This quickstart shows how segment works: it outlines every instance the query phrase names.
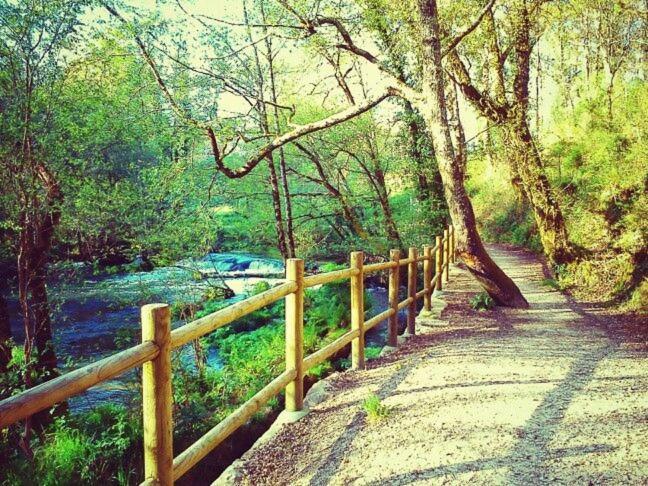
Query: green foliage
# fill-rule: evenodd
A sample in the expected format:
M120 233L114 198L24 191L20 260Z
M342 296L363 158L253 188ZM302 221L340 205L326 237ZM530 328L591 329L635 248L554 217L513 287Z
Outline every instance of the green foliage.
M648 124L644 113L648 110L648 87L645 82L630 79L616 84L612 114L608 112L607 91L595 79L583 89L583 93L573 107L564 103L557 104L550 122L542 135L547 141L543 155L547 174L563 212L571 240L580 250L581 260L556 269L558 285L582 298L615 301L632 298L634 303L629 307L635 309L641 299L637 290L646 274L645 249L648 245L648 223L644 215L647 204L648 168L645 163L648 157ZM541 249L531 212L519 200L510 184L507 164L497 157L488 157L476 150L469 166L468 188L472 196L481 232L486 240L521 245L536 251Z
M270 284L266 281L260 281L255 283L252 289L251 294L252 295L257 295L266 291L270 289L271 288Z
M333 368L329 361L326 361L312 368L306 372L307 375L312 377L318 380L323 378L332 372Z
M388 418L391 412L391 408L382 403L379 397L375 394L370 394L363 402L363 408L367 415L367 419L369 423L376 423L384 420Z
M486 292L482 292L472 297L469 302L470 306L475 310L480 311L492 310L495 306L495 301Z
M365 349L365 358L369 360L378 358L380 356L382 349L380 346L366 346Z
M178 408L176 423L179 431L190 435L214 425L282 372L285 366L285 331L283 302L281 301L235 321L230 325L216 331L204 339L205 346L216 348L224 366L218 370L207 368L201 377L183 368L174 374L174 398ZM348 311L327 318L324 309L330 309L330 300L335 302L334 309L349 295L348 282L323 285L320 289L310 291L306 303L304 333L304 353L309 355L348 330ZM309 376L320 378L333 368L328 361L309 371Z
M86 485L99 484L130 484L137 480L136 472L141 466L141 440L142 432L139 414L132 414L121 406L109 404L97 406L94 410L67 418L63 417L56 420L47 428L41 439L35 440L32 446L34 453L34 462L29 464L22 460L20 453L6 444L2 444L7 451L13 451L3 458L6 462L3 468L6 484L43 484L47 485L74 484Z
M644 278L642 282L634 289L630 295L630 297L624 305L623 310L636 312L642 315L648 315L648 278Z
M202 301L219 301L233 297L235 295L229 287L214 285L210 285L204 292L202 296Z
M639 310L641 300L639 288L646 273L645 249L648 245L648 223L644 215L647 204L648 170L645 161L648 156L648 124L644 115L648 107L648 88L645 82L631 81L618 87L619 102L614 103L612 117L608 111L608 101L604 90L590 85L586 96L570 111L564 108L556 109L556 124L551 128L558 139L548 148L548 170L553 182L563 188L561 195L572 240L587 251L583 259L557 270L559 284L580 297L607 300L632 299L626 308Z
M467 183L467 187L472 196L481 234L486 241L511 244L525 247L538 252L542 250L534 220L528 208L522 204L510 186L508 168L502 164L492 162L480 152L476 152L474 159L469 167L470 176Z
M559 283L556 279L552 278L546 278L541 281L541 285L548 287L555 290L559 290L562 288L561 287Z

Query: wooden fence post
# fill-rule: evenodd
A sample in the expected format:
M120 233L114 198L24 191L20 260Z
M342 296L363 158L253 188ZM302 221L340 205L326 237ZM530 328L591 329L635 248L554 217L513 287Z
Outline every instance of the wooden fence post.
M440 236L436 236L436 253L435 260L436 272L435 270L436 282L435 289L438 291L442 291L443 287L442 281L443 263L443 247L442 240Z
M416 247L409 247L408 259L415 260L408 264L408 298L412 299L408 307L407 324L407 330L408 334L413 335L415 334L416 303L417 269L418 264L416 260L418 256L418 252Z
M286 370L294 369L296 373L295 379L286 386L285 397L285 409L290 412L300 411L303 407L303 317L304 295L304 260L292 258L286 261L286 279L297 283L297 288L294 293L288 294L285 298L285 315L286 331L285 340Z
M364 333L364 280L363 269L364 255L362 251L351 252L350 261L351 268L356 268L360 272L356 275L351 277L350 281L351 293L351 326L352 330L358 329L359 333L358 337L352 340L352 369L363 369L365 364Z
M450 239L449 230L445 228L444 233L443 257L444 261L444 282L448 282L449 278L449 274L450 252Z
M393 315L389 317L388 326L388 330L387 345L393 347L397 347L398 329L398 317L399 287L400 283L399 280L400 268L398 264L400 257L400 252L397 248L390 251L390 260L397 263L397 266L389 270L389 280L388 295L390 308L394 310Z
M425 289L424 298L424 309L427 313L431 311L431 301L432 291L431 284L433 263L432 260L432 248L430 245L426 245L423 247L423 251L425 259L423 262L424 288Z
M172 382L171 353L170 340L171 320L170 307L166 304L150 304L141 307L142 341L152 341L159 347L159 353L156 358L143 364L142 384L143 396L144 462L145 479L151 479L161 486L173 485L173 467Z
M455 247L456 243L455 238L455 229L453 225L449 225L450 235L450 263L455 263L456 256L455 253Z

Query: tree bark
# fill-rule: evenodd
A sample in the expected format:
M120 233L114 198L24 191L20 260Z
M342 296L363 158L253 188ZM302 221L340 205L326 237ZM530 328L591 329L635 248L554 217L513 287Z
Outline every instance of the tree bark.
M25 331L25 358L29 360L35 347L36 355L36 368L41 379L48 379L56 375L57 359L52 340L52 330L46 282L47 267L55 229L58 225L61 216L60 207L62 196L59 185L51 173L40 163L34 163L34 172L45 188L46 195L43 201L38 201L36 196L23 207L20 217L20 231L18 257L18 278L19 298ZM33 386L30 376L26 376L26 385Z
M529 13L524 0L516 0L512 5L512 11L508 14L511 20L513 43L512 48L515 58L514 68L513 95L514 101L510 103L506 100L504 90L504 56L500 51L494 19L491 11L486 17L485 26L489 51L489 66L494 72L494 98L480 91L472 84L468 71L455 51L449 55L449 65L464 96L481 114L496 124L502 124L508 140L505 149L508 155L512 186L528 201L533 212L545 253L552 263L563 263L574 259L574 252L570 242L560 207L554 196L543 167L541 158L530 132L528 124L528 113L530 58L531 53Z
M387 191L384 179L384 175L381 170L376 176L378 186L376 190L377 194L377 198L379 203L385 220L384 222L385 228L388 238L392 244L392 245L400 249L404 249L404 246L394 218Z
M4 296L0 294L0 373L4 373L7 369L7 366L11 358L11 352L10 341L12 337L8 308L6 300Z
M447 113L444 73L441 61L441 51L437 5L435 0L418 0L419 11L421 19L421 56L423 64L423 87L427 102L425 113L428 127L434 139L441 176L443 180L446 199L457 237L457 247L458 253L470 271L497 303L513 307L528 307L528 303L512 280L495 264L486 251L477 230L473 208L464 186L463 171L455 156Z
M530 132L526 117L519 117L516 121L508 124L505 128L507 147L506 151L511 153L510 164L515 175L519 180L519 185L526 199L530 204L544 251L551 263L556 264L567 262L573 260L574 256L573 248L569 242L564 219L559 206L555 200L552 189L544 171L541 159Z
M274 213L275 217L275 228L277 236L277 245L281 254L284 259L289 258L289 254L286 242L286 237L284 227L278 179L272 154L267 155L267 161L269 172L269 179Z
M455 158L462 171L464 179L466 174L468 157L467 156L466 140L462 122L460 118L458 97L456 84L449 81L446 85L448 115L448 120L451 132L453 143L455 150Z

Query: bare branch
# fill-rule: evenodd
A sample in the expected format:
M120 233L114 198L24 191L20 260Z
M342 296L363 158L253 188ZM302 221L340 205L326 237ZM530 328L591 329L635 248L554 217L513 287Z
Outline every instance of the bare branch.
M338 19L330 17L317 16L313 19L307 19L298 12L284 0L278 0L281 5L298 18L308 35L314 35L317 31L317 27L321 27L329 25L334 27L344 42L336 45L337 48L345 50L374 64L382 73L386 82L390 84L393 88L399 91L399 96L405 97L413 103L419 103L422 99L422 94L409 86L401 79L389 71L380 61L377 56L362 48L356 45L351 35L342 22Z
M489 0L489 1L480 12L477 17L469 27L461 33L455 37L443 51L441 55L442 59L444 57L457 47L460 42L477 28L486 14L491 10L496 0Z
M224 165L224 159L218 146L215 134L211 128L206 129L211 142L215 160L218 170L225 174L228 178L239 178L243 177L249 173L270 153L280 147L301 137L336 125L362 114L370 110L389 97L401 95L392 88L387 88L377 94L361 103L339 112L319 121L295 127L294 129L282 135L277 137L269 143L258 150L253 156L249 158L245 165L236 169L230 169Z
M135 32L133 37L143 57L149 66L163 94L171 106L173 111L177 116L188 124L197 128L206 129L208 125L193 118L178 104L162 78L156 64L146 47L140 36ZM112 16L116 18L125 25L129 25L129 23L119 12L109 5L104 2L104 6Z

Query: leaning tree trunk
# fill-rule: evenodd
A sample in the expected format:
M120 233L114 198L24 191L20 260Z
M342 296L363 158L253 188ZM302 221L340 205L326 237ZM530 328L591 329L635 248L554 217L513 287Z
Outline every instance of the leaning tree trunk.
M509 162L512 167L512 171L519 179L521 188L532 210L543 248L547 257L552 264L557 264L569 262L575 258L573 248L569 241L564 218L545 173L540 156L536 147L525 116L519 116L505 127L507 146L506 151L510 153Z
M473 208L464 186L463 171L455 156L448 119L444 85L444 72L442 67L437 5L435 0L418 0L421 19L421 52L423 67L423 79L426 102L425 111L427 124L437 148L437 157L447 203L457 237L457 252L470 271L497 303L513 307L528 307L528 303L512 280L495 264L486 251L477 230Z
M553 193L544 169L541 158L530 131L528 121L529 99L530 62L532 49L531 36L531 20L526 0L515 0L512 4L511 20L512 24L512 43L515 60L513 91L515 103L509 110L507 123L505 129L508 134L509 149L514 153L510 160L515 174L519 179L525 196L532 208L544 250L551 263L565 263L571 261L574 256L573 248L569 241L564 219L559 205Z

